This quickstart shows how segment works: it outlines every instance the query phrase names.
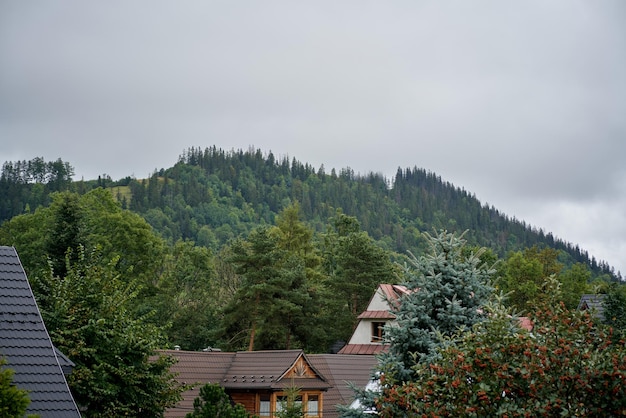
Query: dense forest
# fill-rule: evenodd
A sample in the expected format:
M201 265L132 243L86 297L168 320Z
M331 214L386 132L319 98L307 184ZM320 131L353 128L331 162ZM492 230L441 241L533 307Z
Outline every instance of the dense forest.
M126 178L116 181L105 175L91 181L72 181L73 169L70 164L61 160L46 163L41 157L28 161L5 162L0 177L0 222L51 203L50 193L67 190L83 194L97 187L109 188L122 206L141 215L166 241L188 240L217 252L232 239L246 235L259 225L272 225L278 213L294 202L299 202L302 219L317 232L325 232L330 219L339 211L358 220L362 228L382 247L397 254L406 254L407 250L419 253L423 248L422 233L442 229L458 232L468 230L466 237L470 243L492 249L499 257L534 246L552 248L558 251L558 260L566 266L581 263L588 265L594 277L608 276L614 281L622 276L604 261L598 260L576 244L566 242L553 235L483 204L471 193L443 180L440 176L420 168L399 168L393 180L378 174L357 175L349 168L327 172L323 166L317 168L286 157L278 159L270 152L266 154L257 149L227 151L212 147L203 149L191 148L185 151L173 167L156 171L147 179Z

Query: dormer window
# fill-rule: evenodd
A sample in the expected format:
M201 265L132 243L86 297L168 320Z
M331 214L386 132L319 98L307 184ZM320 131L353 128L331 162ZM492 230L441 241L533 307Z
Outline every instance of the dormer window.
M372 322L371 342L381 343L383 341L384 329L384 328L386 324L385 322Z

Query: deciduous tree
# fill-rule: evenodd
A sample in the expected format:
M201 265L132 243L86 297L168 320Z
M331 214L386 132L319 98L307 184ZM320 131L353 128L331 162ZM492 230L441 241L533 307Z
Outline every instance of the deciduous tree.
M83 409L85 417L100 417L123 416L148 417L160 416L166 407L175 405L183 389L174 380L169 368L173 360L154 354L164 341L161 331L144 317L136 318L132 313L138 292L138 285L135 281L127 282L121 281L115 266L117 259L104 263L97 250L87 254L80 248L76 263L68 263L67 275L63 278L48 278L50 294L49 302L42 314L54 344L77 364L67 381L77 403Z

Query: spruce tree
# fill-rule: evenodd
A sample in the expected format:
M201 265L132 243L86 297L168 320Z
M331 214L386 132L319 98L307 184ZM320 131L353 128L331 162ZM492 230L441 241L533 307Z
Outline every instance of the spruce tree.
M371 417L376 405L380 406L380 397L388 388L416 380L416 366L427 365L437 359L437 349L450 342L463 329L469 328L485 318L483 308L492 296L491 278L496 270L481 261L481 257L486 250L483 248L470 252L463 236L442 231L434 235L426 234L429 251L418 258L411 254L404 273L404 283L408 292L397 302L390 301L391 312L396 316L395 324L386 326L384 337L390 349L380 355L378 369L373 378L378 380L379 390L357 389L356 397L359 401L359 408L340 407L340 416L344 418Z
M390 344L389 351L381 356L381 371L385 376L385 381L405 382L414 378L413 366L422 362L430 362L434 358L436 347L442 343L444 337L452 336L460 329L470 327L484 318L482 307L486 304L492 292L490 280L495 270L480 261L481 250L467 254L464 250L467 242L459 235L442 231L433 236L426 234L430 251L419 258L411 255L410 264L405 271L405 282L408 292L392 310L396 318L396 324L387 327L385 331L386 342Z

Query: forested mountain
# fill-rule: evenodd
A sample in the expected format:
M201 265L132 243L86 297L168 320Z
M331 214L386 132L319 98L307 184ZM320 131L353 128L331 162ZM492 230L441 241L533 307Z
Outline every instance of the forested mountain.
M317 168L288 157L276 158L271 152L265 153L258 149L227 151L213 147L187 149L173 167L159 170L146 179L126 178L115 182L105 175L96 180L72 182L73 168L60 160L46 163L40 157L30 161L4 162L0 179L0 221L50 203L50 192L69 190L84 193L96 187L110 188L123 207L140 214L166 239L172 243L179 239L189 240L217 251L232 238L248 234L257 225L272 225L277 214L293 202L299 202L303 220L317 232L323 232L338 210L357 219L365 231L383 247L396 253L419 252L424 244L420 233L436 230L467 231L466 239L472 244L488 247L500 256L534 246L558 249L558 260L566 266L581 262L589 266L594 276L609 275L615 280L619 274L604 261L597 260L578 245L562 241L554 236L481 203L473 194L446 181L436 174L417 167L399 169L392 180L375 173L357 175L349 168L327 172L323 166Z
M159 170L146 179L125 178L115 182L106 175L87 181L72 181L73 167L64 161L46 162L41 159L4 163L0 177L0 244L16 247L53 343L77 364L68 384L88 417L128 415L139 409L154 417L176 401L184 387L173 383L169 369L172 359L154 357L155 349L180 347L184 350L261 350L301 348L307 352L336 352L348 339L379 283L410 283L417 258L433 261L444 270L429 268L423 278L446 271L459 288L440 301L449 307L448 323L454 330L464 309L457 295L462 291L472 304L478 291L465 280L478 264L485 273L485 287L496 291L484 296L500 298L515 315L529 315L548 302L576 310L582 293L605 293L605 321L625 333L626 286L606 263L593 260L585 251L481 204L473 195L420 168L400 169L392 180L377 174L357 175L349 168L331 172L257 150L225 151L214 148L187 150L173 167ZM432 259L435 246L451 256L448 246L436 242L454 243L454 264L444 255ZM549 283L558 284L558 291L551 292ZM427 286L411 282L426 291Z

